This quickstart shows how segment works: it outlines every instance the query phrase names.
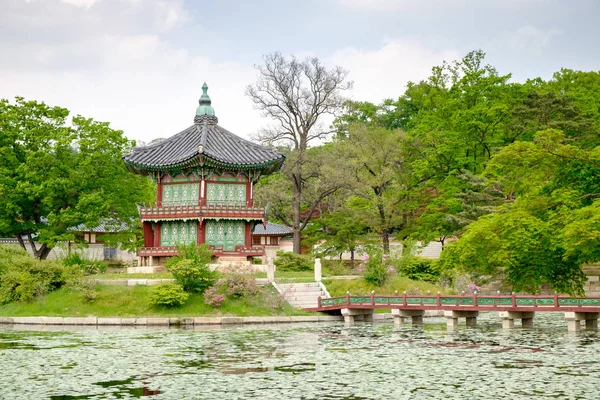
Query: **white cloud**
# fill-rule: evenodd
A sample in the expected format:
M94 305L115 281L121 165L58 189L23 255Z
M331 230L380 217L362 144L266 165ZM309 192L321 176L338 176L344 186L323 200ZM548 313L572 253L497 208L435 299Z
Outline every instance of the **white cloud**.
M189 14L178 2L161 2L133 0L119 3L99 1L91 9L82 9L58 2L40 11L39 7L27 8L28 4L11 3L10 16L29 21L28 29L37 31L34 41L28 36L25 47L21 42L19 26L11 26L14 37L0 38L0 50L4 55L0 68L0 97L10 99L17 95L68 108L72 113L110 122L114 128L123 129L128 137L148 141L154 138L170 136L192 124L203 82L207 81L214 108L223 126L243 136L248 136L262 125L259 113L253 110L250 100L243 96L245 85L255 80L252 66L233 63L219 63L178 46L163 38L162 32L185 20Z
M521 8L548 1L546 0L487 0L483 2L479 0L337 0L337 3L343 7L372 11L382 12L391 11L403 11L434 12L440 9L453 9L469 7L481 7L482 5L495 8Z
M62 2L87 9L88 9L97 1L95 0L61 0Z
M401 10L405 11L424 10L431 10L441 8L450 8L462 6L466 4L466 0L337 0L340 5L344 7L366 10L377 11L386 11Z
M120 2L98 1L88 10L55 1L54 6L31 7L25 2L11 3L5 20L0 14L0 26L9 26L12 36L0 37L0 51L5 57L0 66L0 98L11 98L17 95L68 108L73 113L103 121L110 121L114 128L121 129L131 138L149 141L158 137L168 137L192 124L203 82L207 82L215 111L222 126L241 136L248 137L267 123L244 94L245 87L256 80L256 73L250 63L243 64L212 58L210 46L184 47L177 45L163 33L165 29L175 29L183 22L194 24L181 2L160 2L164 7L153 1L129 0ZM331 65L341 65L350 71L350 78L356 82L352 94L353 99L379 102L388 97L396 97L402 94L407 81L425 79L434 65L461 57L457 50L432 50L428 43L419 39L402 38L383 42L379 49L344 48L322 61ZM11 17L30 22L23 31L18 24L4 25ZM311 52L297 55L301 58Z
M524 26L515 31L510 34L510 39L511 43L515 48L526 51L537 50L541 50L547 47L551 43L552 38L562 33L560 30L553 29L547 30L542 30L532 26Z
M461 55L457 49L433 50L422 40L410 38L401 38L386 41L381 48L374 50L365 50L353 48L347 48L336 52L332 58L332 62L342 66L350 71L349 77L355 82L352 97L356 100L366 100L377 103L381 102L385 98L396 98L403 94L407 81L418 81L428 77L433 66L441 64L444 60L449 61L460 59Z

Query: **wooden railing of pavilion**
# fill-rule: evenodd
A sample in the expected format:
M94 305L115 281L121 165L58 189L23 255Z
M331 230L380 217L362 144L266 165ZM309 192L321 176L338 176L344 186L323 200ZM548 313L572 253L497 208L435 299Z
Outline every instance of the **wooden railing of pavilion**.
M138 203L138 209L142 220L172 219L185 218L222 218L259 219L263 220L266 216L266 208L263 204L256 203L249 205L244 202L230 202L210 204L203 205L199 203L184 202L160 202Z
M230 256L262 256L265 251L265 245L254 245L252 246L235 246L234 251L229 251L225 253L223 247L209 246L213 251L213 256L221 256L225 255ZM176 247L170 246L165 246L163 247L144 247L140 248L139 253L140 256L174 256L178 255Z

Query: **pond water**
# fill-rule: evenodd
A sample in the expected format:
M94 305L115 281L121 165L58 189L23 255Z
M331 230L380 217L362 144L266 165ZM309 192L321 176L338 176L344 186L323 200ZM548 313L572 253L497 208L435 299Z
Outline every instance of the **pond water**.
M408 325L394 326L392 322L363 323L347 326L342 323L259 325L218 328L173 329L131 328L95 329L33 328L29 330L17 326L0 328L0 399L122 399L147 397L151 399L348 399L522 399L600 399L600 335L596 332L568 333L563 314L536 314L534 329L503 331L497 315L482 315L476 328L461 327L449 333L442 318L426 319L422 329Z

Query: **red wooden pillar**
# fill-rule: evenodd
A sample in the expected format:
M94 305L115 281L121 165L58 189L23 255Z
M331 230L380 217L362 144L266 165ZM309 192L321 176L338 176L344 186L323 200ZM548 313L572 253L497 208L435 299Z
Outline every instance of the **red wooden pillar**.
M158 221L155 225L154 234L154 246L152 247L161 247L160 241L161 239L161 225Z
M152 226L150 222L145 221L143 224L144 245L144 247L153 247L154 241L154 232L152 228Z
M199 196L200 205L204 206L206 205L207 189L206 181L203 178L200 183L200 187Z
M252 247L252 225L250 222L246 222L245 227L245 243L247 247Z
M203 228L203 224L202 220L199 220L198 222L197 237L197 244L200 245L204 244L205 242L205 233Z
M249 207L253 206L253 202L252 195L253 197L252 188L252 182L248 182L246 185L246 203L248 207Z
M157 181L157 196L156 198L157 206L161 206L162 204L163 185L161 181L160 172Z

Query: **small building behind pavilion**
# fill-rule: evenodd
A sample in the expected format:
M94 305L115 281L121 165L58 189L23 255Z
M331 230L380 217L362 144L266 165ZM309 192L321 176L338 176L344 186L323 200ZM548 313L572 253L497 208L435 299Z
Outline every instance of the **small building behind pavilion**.
M147 266L165 265L166 258L177 255L176 245L207 244L213 249L213 253L221 262L242 261L265 255L265 244L253 244L252 233L257 224L266 225L266 207L253 201L253 187L260 177L278 171L285 160L285 155L268 147L253 143L237 136L219 125L205 83L194 120L194 124L180 132L160 142L137 148L122 158L130 171L151 177L157 184L156 202L138 205L143 228L144 246L139 251L140 265Z

